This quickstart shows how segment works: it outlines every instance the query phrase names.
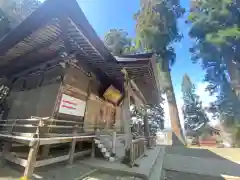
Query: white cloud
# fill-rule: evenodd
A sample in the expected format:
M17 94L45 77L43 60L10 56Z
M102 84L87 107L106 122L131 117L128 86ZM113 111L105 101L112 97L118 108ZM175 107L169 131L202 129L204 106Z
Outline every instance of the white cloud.
M216 100L216 97L215 96L211 96L210 97L209 92L205 91L206 88L208 84L205 82L201 83L203 82L199 83L198 83L196 87L196 93L200 98L201 102L202 100L203 106L203 107L207 107L211 104L210 103Z
M215 101L216 100L216 96L210 96L208 91L207 93L205 90L208 84L206 82L204 83L198 83L196 88L196 92L198 96L199 95L201 102L202 100L203 107L209 107L210 103ZM208 113L206 113L210 121L209 125L215 126L219 124L219 119L213 118L212 114L207 112Z

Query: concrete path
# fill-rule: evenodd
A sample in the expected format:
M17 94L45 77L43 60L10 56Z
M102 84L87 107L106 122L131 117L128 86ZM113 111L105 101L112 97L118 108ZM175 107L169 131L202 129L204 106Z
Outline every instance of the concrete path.
M171 179L176 179L179 175L179 179L186 179L191 178L189 179L203 180L234 179L240 179L240 166L238 163L231 161L231 158L225 158L231 156L232 156L233 152L238 155L239 149L229 150L231 149L218 149L194 148L180 147L174 146L170 146L166 148L166 153L164 159L164 165L163 165L166 178ZM199 176L199 178L196 177Z
M139 167L137 167L129 168L129 166L122 164L118 162L114 162L102 161L101 159L97 159L95 158L86 160L83 162L82 163L86 165L91 166L95 168L97 168L105 172L107 172L117 174L123 174L131 176L139 177L145 179L149 179L150 176L152 172L154 166L158 159L159 161L160 159L157 157L162 156L161 161L163 158L164 153L161 154L162 151L163 153L163 147L159 146L154 147L156 148L151 149L146 152L146 157L143 157L139 162ZM160 170L160 168L159 168L157 172L161 171Z
M66 163L60 163L40 168L36 168L34 174L34 179L53 180L85 180L90 179L94 180L98 179L105 180L140 180L149 179L151 174L151 180L159 180L160 174L160 168L162 165L164 154L163 148L160 145L154 148L147 151L146 154L147 156L142 158L139 162L140 167L135 167L131 168L119 162L109 162L103 159L91 158L86 158L81 160L75 161L73 165L66 165ZM18 166L11 164L7 163L5 167L0 169L0 180L18 180L22 175L23 169Z
M224 160L214 159L205 158L193 157L176 155L170 154L171 155L166 155L164 159L164 168L170 170L188 173L198 174L201 175L206 175L210 176L219 177L223 175L234 176L239 176L240 178L240 165L235 163L228 160Z

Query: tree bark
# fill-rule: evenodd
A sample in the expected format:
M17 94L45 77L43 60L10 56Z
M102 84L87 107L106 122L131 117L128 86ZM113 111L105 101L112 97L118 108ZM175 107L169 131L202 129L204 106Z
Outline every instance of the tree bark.
M239 68L240 70L240 65L236 59L235 59L236 57L234 56L235 52L233 52L232 48L229 48L225 47L227 48L222 48L221 50L223 57L223 62L226 66L226 68L228 72L231 82L231 85L235 93L239 100L240 96L240 80L239 73L240 75Z
M239 66L240 66L236 61L236 65L235 63L232 62L234 61L229 60L225 60L226 68L227 66L228 73L230 77L231 83L231 85L235 92L238 98L240 98L240 87Z
M174 134L173 135L173 140L172 138L173 144L173 145L177 145L182 143L182 144L186 145L185 137L184 137L180 121L179 114L176 101L175 95L172 82L169 65L168 62L165 62L165 69L163 66L164 73L163 71L164 75L165 79L164 78L165 84L164 91L165 91L169 108L169 113L171 124L172 129ZM180 139L180 143L179 141Z

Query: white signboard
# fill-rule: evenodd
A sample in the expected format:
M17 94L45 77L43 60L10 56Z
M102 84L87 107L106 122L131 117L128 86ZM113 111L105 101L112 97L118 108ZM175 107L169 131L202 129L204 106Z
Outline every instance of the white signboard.
M67 114L69 115L80 116L84 116L86 106L86 102L76 98L69 96L65 94L63 94L62 97L59 109L59 113Z

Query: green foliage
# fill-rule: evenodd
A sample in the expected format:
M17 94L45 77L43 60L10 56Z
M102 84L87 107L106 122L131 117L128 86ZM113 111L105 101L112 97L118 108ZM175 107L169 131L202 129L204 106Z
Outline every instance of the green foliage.
M192 83L189 76L186 73L183 77L182 84L182 91L184 104L183 107L183 112L185 123L185 129L189 129L192 130L196 128L202 124L203 123L206 125L207 122L209 121L204 109L202 106L202 102L199 99L195 92L195 87Z
M218 46L222 46L224 45L231 46L231 41L235 40L238 41L240 40L240 27L235 26L228 28L219 30L217 33L211 33L207 34L206 38L207 42L214 44Z
M239 61L240 54L238 53L240 46L240 17L239 2L232 0L201 0L197 1L192 1L192 8L188 18L188 22L192 25L189 33L190 37L196 39L196 42L194 46L191 50L193 54L194 60L198 59L204 61L208 61L218 63L218 66L225 65L227 61ZM206 65L203 61L203 68L208 69L208 64Z
M114 55L120 55L125 53L129 53L135 50L134 47L133 45L132 47L132 40L128 37L128 33L124 31L121 29L112 29L108 32L107 32L104 38L104 42L107 47L112 53Z
M240 104L234 88L233 90L231 82L237 79L237 82L240 82L238 76L233 76L236 72L238 68L232 68L231 64L240 64L240 54L239 52L240 48L240 1L236 0L194 0L192 4L191 12L189 14L188 21L191 25L191 28L189 32L190 37L196 40L191 50L193 62L200 61L203 69L206 71L205 79L209 84L207 88L210 94L214 94L217 96L217 100L211 104L213 105L209 110L217 115L226 127L235 127L239 122L239 115L238 108Z
M6 0L5 1L3 4L2 10L3 10L7 17L9 21L12 28L15 27L24 20L35 10L41 5L40 1L36 0L10 0L6 1Z
M148 113L148 118L152 125L151 127L154 128L158 128L162 130L164 129L164 110L162 106L162 104L158 105L152 106L149 106L147 111Z
M136 27L136 44L137 48L144 50L146 52L154 52L158 55L160 55L162 59L170 62L170 64L173 64L175 60L175 54L173 48L170 46L175 42L180 40L182 36L179 32L177 26L177 19L183 15L184 11L180 6L178 1L174 0L156 0L148 1L144 0L146 1L141 1L141 7L139 11L133 16L137 22Z
M146 111L147 111L148 120L150 125L150 132L154 131L154 132L159 129L164 129L164 110L162 106L162 104L158 104L160 105L150 106L146 106L146 110L145 112L144 108L137 106L134 105L132 110L131 113L132 118L143 123L143 121ZM136 124L133 120L132 123L132 124Z

